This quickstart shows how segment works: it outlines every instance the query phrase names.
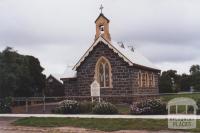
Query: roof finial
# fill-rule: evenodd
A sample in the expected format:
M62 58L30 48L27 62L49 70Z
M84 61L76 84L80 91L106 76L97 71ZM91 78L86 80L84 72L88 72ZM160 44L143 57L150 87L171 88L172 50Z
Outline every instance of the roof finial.
M103 8L102 3L99 9L101 10L101 15L102 13L102 11L104 7Z

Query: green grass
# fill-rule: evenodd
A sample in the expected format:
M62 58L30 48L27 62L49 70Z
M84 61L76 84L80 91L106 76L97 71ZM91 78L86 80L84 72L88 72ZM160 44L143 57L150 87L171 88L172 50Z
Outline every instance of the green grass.
M168 95L160 96L162 101L164 102L168 102L170 100L174 98L181 97L186 97L191 98L195 100L200 99L200 94L194 93L192 94L174 94Z
M129 114L130 112L129 105L123 104L125 105L122 104L120 105L116 105L117 108L119 112L119 114Z
M100 119L92 118L94 119L88 118L43 118L29 117L31 118L26 118L20 119L14 122L13 124L19 126L24 126L43 127L56 127L69 126L83 128L98 130L105 131L110 131L129 130L146 130L153 131L166 130L170 130L167 126L167 119ZM200 132L200 120L198 120L197 123L197 128L192 130L181 130L184 131L189 131L196 132Z
M152 130L167 129L167 121L165 120L156 120L136 119L99 119L79 118L40 118L30 117L32 118L28 118L20 119L14 122L14 125L26 126L43 127L51 127L70 126L84 128L99 130L104 131L108 131L127 130L131 130L138 129L143 130L141 129L148 130Z

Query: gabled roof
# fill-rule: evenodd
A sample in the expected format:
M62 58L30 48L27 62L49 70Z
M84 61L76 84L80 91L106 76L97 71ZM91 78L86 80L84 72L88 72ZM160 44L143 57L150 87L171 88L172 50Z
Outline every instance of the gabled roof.
M61 75L57 74L51 74L45 79L49 79L51 76L53 78L62 84L63 84L63 81L61 79L60 81Z
M99 37L86 52L76 64L73 68L73 70L76 70L81 64L93 49L99 42L103 42L106 45L116 53L120 56L119 57L123 58L123 60L129 64L131 66L139 66L154 70L159 71L160 71L157 67L146 58L138 51L135 49L134 51L129 48L128 47L124 45L124 47L122 47L118 44L114 42L109 42L106 40L101 36L99 36Z
M95 21L96 24L96 22L101 16L107 20L109 24L110 20L109 19L105 17L103 13L100 13L100 14Z
M61 80L66 78L70 79L71 78L76 78L77 74L77 71L72 69L74 67L72 66L68 66L64 73L60 78Z

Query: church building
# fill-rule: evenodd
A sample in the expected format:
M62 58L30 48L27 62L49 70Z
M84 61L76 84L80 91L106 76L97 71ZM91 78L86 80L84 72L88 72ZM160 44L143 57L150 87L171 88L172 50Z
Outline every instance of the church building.
M103 97L118 98L123 99L123 98L127 99L136 96L147 96L156 95L159 93L158 84L158 78L161 71L156 67L136 49L133 48L133 46L128 46L120 42L114 42L111 38L109 30L109 26L110 20L101 13L100 14L95 21L96 29L96 33L94 41L92 45L88 49L85 53L75 65L71 68L69 68L65 74L61 79L64 83L65 95L68 96L90 96L90 86L95 79L100 85L100 95Z

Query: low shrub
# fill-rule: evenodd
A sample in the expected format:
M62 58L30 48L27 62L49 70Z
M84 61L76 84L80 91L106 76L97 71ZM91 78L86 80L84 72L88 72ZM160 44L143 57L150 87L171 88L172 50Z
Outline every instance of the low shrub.
M79 105L80 104L76 101L72 100L65 100L61 102L58 107L57 107L53 110L52 111L53 113L64 114L76 114L80 112Z
M56 108L52 110L52 113L61 114L71 114L86 113L103 114L117 114L118 112L118 111L115 105L112 104L107 102L103 102L99 103L93 102L93 103L89 101L78 102L73 100L65 100L61 102Z
M89 101L82 101L84 102L80 102L79 105L80 113L91 113L92 111L92 109L95 105L96 104Z
M11 113L11 105L12 101L11 98L7 97L9 98L0 99L0 114L5 113Z
M166 114L167 110L166 109L166 105L163 103L162 103L160 99L153 99L155 100L148 99L150 100L140 101L142 102L137 102L133 103L130 107L130 113L136 115L151 115Z
M92 112L95 114L117 114L118 112L118 111L115 105L112 104L108 102L100 102L102 103L98 103L93 107Z
M197 114L200 114L200 99L197 99L196 102L198 109L197 110ZM193 110L194 110L194 109L193 108Z

